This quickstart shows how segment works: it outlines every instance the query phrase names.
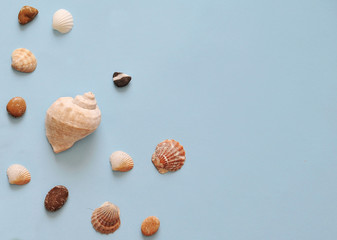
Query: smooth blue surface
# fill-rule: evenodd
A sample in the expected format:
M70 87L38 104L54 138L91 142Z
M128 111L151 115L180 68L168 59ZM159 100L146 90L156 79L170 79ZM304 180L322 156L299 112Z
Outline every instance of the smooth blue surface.
M333 0L284 0L154 1L107 0L97 1L82 0L74 1L14 1L4 0L0 17L1 30L0 65L1 78L0 99L0 239L40 240L79 239L169 239L218 240L222 239L245 240L249 239L298 240L337 240L337 98L337 2ZM94 92L102 113L102 121L97 131L65 152L55 155L45 137L44 120L47 109L58 97L82 94L88 91ZM172 174L160 175L153 166L150 159L156 145L167 137L180 141L187 153L186 165L179 171ZM102 235L94 231L90 222L92 211L106 201L111 201L120 207L122 225L113 235ZM34 73L24 74L13 71L10 65L12 51L20 47L29 48L37 57L38 67ZM59 212L46 213L43 203L46 194L54 185L66 185L70 192L69 200ZM134 158L135 168L127 173L112 173L109 162L109 155L117 149L127 152ZM68 34L63 35L53 31L51 26L53 13L62 7L73 14L75 22L73 30ZM13 163L24 164L31 172L33 180L26 186L10 186L5 171ZM25 98L28 106L26 114L21 119L14 119L6 113L6 104L14 95ZM161 221L160 231L151 238L142 237L140 230L141 221L149 215L158 216ZM20 26L17 21L18 10L25 5L34 6L40 11L36 19L25 26ZM118 89L112 84L112 73L120 70L134 77L129 87Z

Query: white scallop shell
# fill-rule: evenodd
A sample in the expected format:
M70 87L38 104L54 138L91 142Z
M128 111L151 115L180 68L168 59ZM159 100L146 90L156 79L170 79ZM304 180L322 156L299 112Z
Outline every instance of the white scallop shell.
M24 166L17 164L13 164L7 169L7 173L8 179L10 184L23 185L29 183L31 179L31 176L29 172Z
M71 13L64 9L59 9L61 10L56 11L53 16L53 29L54 29L62 33L68 33L73 27L73 18L71 14Z
M112 153L110 157L110 161L112 169L112 170L116 171L120 171L124 172L129 171L133 168L134 165L132 157L127 154L127 153L121 151L117 151L113 153Z

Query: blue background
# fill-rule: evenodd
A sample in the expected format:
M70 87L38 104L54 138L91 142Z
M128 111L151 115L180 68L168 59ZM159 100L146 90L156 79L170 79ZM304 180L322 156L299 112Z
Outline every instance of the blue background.
M24 1L4 0L0 17L1 30L0 65L1 78L0 101L0 239L40 240L79 239L206 239L211 240L228 239L243 240L251 239L300 240L337 240L337 123L336 91L337 87L337 0L221 0L217 1L195 0L134 1L130 0ZM82 94L89 91L94 92L103 116L98 130L63 153L54 154L45 136L44 122L46 111L57 98ZM165 139L175 139L185 147L187 159L182 169L172 174L160 175L151 163L151 157L156 145ZM92 211L106 201L111 201L120 207L122 226L112 235L101 235L92 228L90 220ZM21 47L31 50L38 60L38 66L34 73L24 74L11 69L11 52ZM46 194L54 185L64 184L70 191L69 200L62 209L54 213L45 212L43 203ZM112 173L109 161L110 153L122 149L134 158L135 168L127 173ZM26 186L9 186L6 169L15 162L26 166L32 174L32 181ZM62 35L52 29L52 16L60 7L69 10L74 16L74 28L70 33ZM6 104L13 96L21 96L27 101L27 111L21 119L14 119L6 113ZM139 229L143 219L152 214L160 218L161 226L157 234L149 238L143 237ZM16 15L24 4L34 6L40 11L35 20L25 26L19 26ZM112 82L112 75L117 70L131 75L133 79L128 87L117 89Z

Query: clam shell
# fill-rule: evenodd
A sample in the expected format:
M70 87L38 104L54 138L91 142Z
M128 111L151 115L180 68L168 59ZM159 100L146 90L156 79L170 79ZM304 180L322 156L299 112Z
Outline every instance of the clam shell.
M53 28L61 33L68 33L73 27L73 18L71 14L71 13L64 9L59 9L61 10L56 11L53 16L53 25L52 23Z
M129 171L133 168L134 164L132 157L127 154L127 153L120 151L116 151L110 155L110 161L112 169L112 170L117 171L125 172Z
M30 182L31 178L31 176L29 172L24 166L17 164L12 164L7 170L7 174L9 183L12 184L20 185L24 185Z
M104 202L99 208L95 209L93 213L91 218L91 222L95 230L101 233L105 234L109 234L115 232L119 227L121 223L120 218L120 212L119 208L115 205L109 202Z
M180 169L184 164L186 158L185 155L185 151L182 145L178 142L174 140L166 140L158 144L153 155L152 156L152 161L154 165L161 174L167 173L169 171L176 171Z
M32 72L36 69L37 63L37 61L33 53L27 49L23 48L19 48L15 50L14 50L12 54L12 64L11 64L14 69L18 71L28 73Z
M101 113L97 105L94 93L88 92L83 95L79 95L74 98L70 97L62 97L53 103L47 111L45 123L47 138L52 147L54 152L57 153L64 151L72 147L74 143L82 139L95 131L99 125L101 120Z

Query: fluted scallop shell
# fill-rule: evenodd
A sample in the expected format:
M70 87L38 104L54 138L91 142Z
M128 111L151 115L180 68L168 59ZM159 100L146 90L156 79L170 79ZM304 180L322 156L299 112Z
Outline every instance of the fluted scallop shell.
M23 166L18 164L12 164L7 170L7 174L9 183L11 184L22 185L26 184L30 182L31 178L30 172Z
M14 50L12 54L12 64L11 64L14 69L18 71L28 73L32 72L36 69L37 63L37 61L33 53L27 49L23 48L19 48L15 50Z
M112 170L117 171L125 172L129 171L133 168L134 164L132 157L126 153L121 151L116 151L110 155L110 161L112 169Z
M54 29L64 34L64 33L68 33L73 27L73 18L70 12L64 9L59 9L61 10L56 11L53 16L53 29Z
M120 218L120 212L119 208L115 205L109 202L104 202L99 208L95 209L93 213L91 218L91 222L95 230L101 233L105 234L109 234L115 232L119 227L121 223Z
M101 113L96 102L95 96L91 91L83 95L79 95L74 98L70 97L62 97L53 103L47 111L45 123L47 138L55 153L58 153L66 150L72 147L74 143L82 139L95 131L99 125L101 120Z
M184 164L186 158L185 155L185 151L182 145L178 142L174 140L166 140L158 144L153 155L152 156L152 161L154 165L161 174L163 174L169 171L176 171L180 169Z

